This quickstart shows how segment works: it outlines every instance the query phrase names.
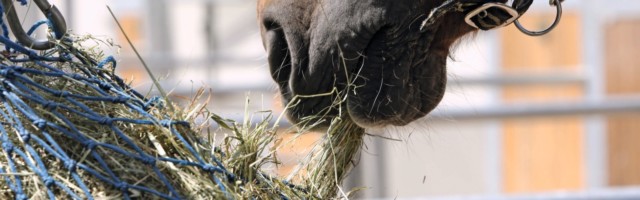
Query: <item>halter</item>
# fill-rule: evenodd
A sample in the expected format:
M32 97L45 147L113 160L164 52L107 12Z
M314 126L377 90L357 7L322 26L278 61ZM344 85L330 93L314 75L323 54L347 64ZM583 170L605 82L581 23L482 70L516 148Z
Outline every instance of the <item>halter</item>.
M534 0L514 0L511 6L499 2L495 2L496 0L469 0L447 0L441 5L431 10L427 18L421 23L420 32L432 31L439 23L441 17L450 12L459 12L465 14L465 22L472 27L484 30L489 30L506 26L515 23L516 27L522 32L531 36L540 36L546 34L555 28L559 22L562 14L561 0L550 0L550 5L556 6L556 17L552 25L541 31L531 31L523 27L517 20L529 9Z

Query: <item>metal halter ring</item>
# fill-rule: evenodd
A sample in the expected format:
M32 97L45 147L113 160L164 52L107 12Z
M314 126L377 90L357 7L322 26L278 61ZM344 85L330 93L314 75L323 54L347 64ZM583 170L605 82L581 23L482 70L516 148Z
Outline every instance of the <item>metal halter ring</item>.
M562 15L562 10L561 1L559 0L550 0L553 6L555 1L556 11L556 16L554 21L553 24L544 30L540 31L532 31L528 30L520 24L518 20L514 20L516 21L514 22L516 26L521 32L530 36L540 36L544 35L548 33L552 30L558 25Z

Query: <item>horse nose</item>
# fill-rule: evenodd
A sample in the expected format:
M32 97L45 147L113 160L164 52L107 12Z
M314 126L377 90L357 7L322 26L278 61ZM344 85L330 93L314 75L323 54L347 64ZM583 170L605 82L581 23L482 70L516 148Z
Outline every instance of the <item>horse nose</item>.
M268 58L267 58L270 68L271 75L272 77L280 87L280 89L285 89L291 72L291 57L289 54L289 46L283 28L277 23L273 21L264 21L263 24L264 28L263 39L263 43L268 54Z

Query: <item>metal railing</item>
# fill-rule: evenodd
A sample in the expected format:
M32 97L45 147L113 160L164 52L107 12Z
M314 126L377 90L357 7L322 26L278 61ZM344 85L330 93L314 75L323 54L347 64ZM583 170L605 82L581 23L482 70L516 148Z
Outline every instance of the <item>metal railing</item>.
M596 102L561 102L526 104L491 106L486 107L462 110L456 110L443 108L431 114L431 119L438 120L443 120L450 119L457 120L490 119L498 119L522 117L559 116L557 115L579 115L602 114L628 113L633 112L640 112L640 97L634 96L620 97L610 98Z
M510 195L491 195L469 196L439 197L433 197L427 198L433 200L636 200L640 199L640 187L630 187L628 188L610 188L573 192L565 191L561 192L541 193ZM425 199L423 198L414 198L417 199Z

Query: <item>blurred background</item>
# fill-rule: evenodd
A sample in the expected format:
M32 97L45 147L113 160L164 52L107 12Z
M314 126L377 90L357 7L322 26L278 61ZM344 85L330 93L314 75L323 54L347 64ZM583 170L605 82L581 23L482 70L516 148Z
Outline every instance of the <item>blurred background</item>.
M528 37L512 26L479 34L461 42L449 61L449 84L445 98L433 114L406 127L396 127L368 131L382 137L368 137L358 169L354 171L346 185L365 188L359 198L408 199L412 198L453 199L465 196L490 199L571 197L590 196L596 199L640 199L640 160L640 0L567 0L561 24L550 34L540 37ZM73 32L77 34L89 34L104 39L111 38L123 47L118 51L110 51L119 59L118 73L140 91L149 91L152 83L107 10L106 5L111 6L135 45L165 87L178 99L189 99L199 87L211 88L210 110L224 117L239 120L244 116L245 98L250 98L250 111L273 110L276 115L282 111L276 89L270 78L256 19L256 0L58 0L54 2L64 13ZM283 149L279 155L284 164L272 171L284 176L321 134L311 133L303 136L298 142ZM554 19L555 11L546 1L538 0L521 21L526 27L536 30L545 28ZM290 133L283 131L282 137L292 137Z

